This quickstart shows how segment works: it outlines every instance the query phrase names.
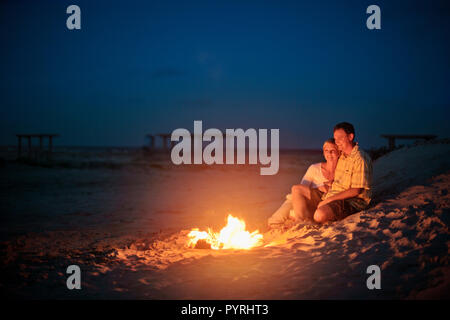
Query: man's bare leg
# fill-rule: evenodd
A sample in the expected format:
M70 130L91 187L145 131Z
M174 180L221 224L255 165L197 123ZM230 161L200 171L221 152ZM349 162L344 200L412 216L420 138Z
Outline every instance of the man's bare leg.
M294 185L291 190L292 200L292 204L296 220L302 219L303 220L309 220L312 214L308 209L307 204L307 200L310 200L311 195L309 187L302 185Z
M323 205L314 212L314 221L315 221L322 224L326 222L331 221L334 219L334 214L330 206L326 205Z

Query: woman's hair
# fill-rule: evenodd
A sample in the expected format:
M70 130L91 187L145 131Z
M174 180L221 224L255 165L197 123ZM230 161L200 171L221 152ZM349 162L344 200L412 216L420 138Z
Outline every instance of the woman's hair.
M323 144L324 145L327 143L335 144L335 139L334 138L330 138L326 140Z

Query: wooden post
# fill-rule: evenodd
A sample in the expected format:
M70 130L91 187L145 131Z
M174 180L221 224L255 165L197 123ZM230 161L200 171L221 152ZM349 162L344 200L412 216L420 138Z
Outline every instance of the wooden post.
M166 151L167 149L167 137L164 135L162 135L163 143L163 150Z
M165 134L161 133L163 134L157 134L162 140L162 149L165 153L166 152L170 149L170 147L168 143L168 138L170 142L170 134Z
M28 140L28 155L31 160L31 154L32 156L31 151L31 136L27 136Z
M38 159L41 159L43 155L43 136L41 136L43 135L39 136L40 141L38 155L37 153Z
M53 136L49 135L49 150L48 159L52 158L51 157L52 151L52 137Z
M389 146L389 150L394 150L395 148L395 137L389 137L388 142Z
M21 136L17 136L18 138L18 158L22 157L21 156L22 150L22 144L21 140L22 142L21 138L22 138Z
M149 137L150 141L150 149L153 150L154 150L155 146L155 137L152 135L147 136Z

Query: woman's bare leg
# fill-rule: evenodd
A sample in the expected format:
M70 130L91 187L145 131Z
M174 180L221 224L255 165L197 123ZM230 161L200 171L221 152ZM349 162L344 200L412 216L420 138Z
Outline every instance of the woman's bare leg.
M297 220L301 219L303 220L307 220L312 216L308 209L307 204L307 200L310 200L311 195L310 188L303 185L294 185L291 190L292 198L292 204L294 212L295 218Z
M284 202L274 214L268 219L268 224L270 228L273 225L280 225L284 223L288 220L289 216L289 213L292 208L292 201L290 200L285 200Z

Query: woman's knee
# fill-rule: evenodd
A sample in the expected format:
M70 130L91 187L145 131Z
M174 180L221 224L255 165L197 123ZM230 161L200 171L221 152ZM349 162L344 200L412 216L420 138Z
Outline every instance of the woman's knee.
M293 196L296 195L301 195L307 197L308 197L309 189L309 188L303 185L293 185L291 189L291 192Z

